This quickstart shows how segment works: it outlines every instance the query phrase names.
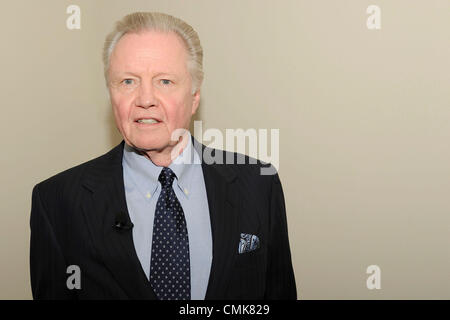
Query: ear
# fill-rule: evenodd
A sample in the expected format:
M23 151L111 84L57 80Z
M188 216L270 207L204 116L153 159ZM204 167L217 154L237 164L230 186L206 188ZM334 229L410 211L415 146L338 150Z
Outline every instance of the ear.
M199 106L200 100L200 89L193 94L192 115L194 115L196 112Z

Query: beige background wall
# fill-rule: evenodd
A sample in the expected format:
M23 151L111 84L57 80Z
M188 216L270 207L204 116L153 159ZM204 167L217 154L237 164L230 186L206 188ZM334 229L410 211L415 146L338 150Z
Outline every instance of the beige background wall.
M280 174L285 193L291 245L299 295L302 299L450 299L450 166L449 138L450 134L450 0L401 0L291 1L229 0L225 1L193 0L185 1L17 0L0 3L1 53L1 148L0 299L31 299L28 264L30 204L32 185L54 174L104 153L121 140L114 127L102 75L101 52L104 38L116 20L128 13L141 10L160 11L175 15L191 23L200 35L205 53L205 80L200 111L197 119L203 120L203 128L280 129ZM366 9L371 3L381 7L381 30L368 30ZM81 7L81 30L68 30L66 9L72 3ZM381 268L381 290L368 290L366 268L374 263Z

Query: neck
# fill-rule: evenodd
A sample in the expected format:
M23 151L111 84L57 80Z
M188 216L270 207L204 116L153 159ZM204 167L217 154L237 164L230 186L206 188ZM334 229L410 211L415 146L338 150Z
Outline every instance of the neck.
M186 147L188 142L189 142L187 136L182 136L178 142L174 145L170 145L165 148L161 150L151 150L144 153L145 156L157 166L167 167L184 151Z

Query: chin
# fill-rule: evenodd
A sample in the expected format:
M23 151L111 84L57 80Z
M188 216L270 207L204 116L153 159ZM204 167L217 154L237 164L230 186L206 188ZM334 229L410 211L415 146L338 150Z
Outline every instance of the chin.
M151 137L153 138L135 139L133 142L132 140L130 145L141 151L159 150L163 149L169 145L169 141L167 139L161 138L157 139L159 138Z

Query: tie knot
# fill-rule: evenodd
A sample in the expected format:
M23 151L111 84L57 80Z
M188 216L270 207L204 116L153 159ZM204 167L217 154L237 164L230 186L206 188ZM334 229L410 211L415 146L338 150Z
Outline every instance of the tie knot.
M171 187L174 179L175 179L176 175L175 174L170 168L166 167L164 167L161 172L158 179L162 186L164 188L168 186Z

